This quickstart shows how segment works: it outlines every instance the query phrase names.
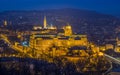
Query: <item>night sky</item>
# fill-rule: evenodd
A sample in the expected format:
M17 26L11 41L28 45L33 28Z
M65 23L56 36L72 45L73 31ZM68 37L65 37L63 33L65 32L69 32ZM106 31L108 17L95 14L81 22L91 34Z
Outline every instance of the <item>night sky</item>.
M51 9L56 8L54 9L61 8L75 8L84 9L93 10L104 13L109 14L120 16L120 0L0 0L0 11L13 10L36 10L47 9Z

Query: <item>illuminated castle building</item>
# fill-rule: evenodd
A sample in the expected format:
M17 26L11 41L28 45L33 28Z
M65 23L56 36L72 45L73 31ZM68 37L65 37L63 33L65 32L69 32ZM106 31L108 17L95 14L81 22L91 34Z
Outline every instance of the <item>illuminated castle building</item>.
M87 36L85 35L73 34L72 32L72 28L69 24L65 26L61 29L59 29L55 27L51 26L53 27L48 27L47 25L47 21L45 16L44 19L44 24L43 28L39 27L36 27L35 29L35 26L31 32L32 36L31 34L29 43L30 47L38 51L37 52L37 53L41 52L41 50L46 52L50 50L54 50L58 51L59 54L62 54L61 51L67 49L65 48L70 48L74 46L87 46L88 40L87 41ZM66 52L63 52L64 55Z

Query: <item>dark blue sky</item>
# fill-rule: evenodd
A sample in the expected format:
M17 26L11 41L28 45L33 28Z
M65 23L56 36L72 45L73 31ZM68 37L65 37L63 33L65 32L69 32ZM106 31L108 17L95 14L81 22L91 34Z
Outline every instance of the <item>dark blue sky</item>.
M36 10L54 8L78 8L82 9L95 10L99 12L110 14L116 15L120 15L120 0L0 0L0 11L11 10Z

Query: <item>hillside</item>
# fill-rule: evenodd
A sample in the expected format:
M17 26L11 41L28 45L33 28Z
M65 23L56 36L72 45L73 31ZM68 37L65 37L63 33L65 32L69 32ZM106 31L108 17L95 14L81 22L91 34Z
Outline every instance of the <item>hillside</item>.
M44 15L47 16L47 21L48 25L52 25L51 24L56 26L61 27L67 24L68 22L71 26L72 24L73 30L74 32L85 33L91 32L92 33L98 31L98 32L101 31L104 33L108 33L114 30L114 28L118 25L120 25L120 20L117 18L113 16L99 13L95 11L84 10L78 9L48 9L50 10L30 11L9 11L1 12L0 15L0 25L3 25L3 21L5 20L9 21L8 22L9 27L10 25L15 27L16 29L19 25L20 26L19 28L23 27L26 28L30 27L30 28L34 25L41 25L41 27L43 23L43 19Z

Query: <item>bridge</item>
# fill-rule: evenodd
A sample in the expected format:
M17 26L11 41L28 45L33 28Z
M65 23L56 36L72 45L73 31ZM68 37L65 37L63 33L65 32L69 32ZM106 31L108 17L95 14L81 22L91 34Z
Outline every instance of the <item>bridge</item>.
M114 66L112 65L112 63L115 63L115 64L120 65L120 58L119 59L118 58L113 57L107 54L104 53L103 56L109 61L110 64L111 64L110 68L103 75L112 75L111 73L112 73L111 70L113 69ZM116 75L116 73L114 74L113 75ZM111 72L111 73L110 72Z
M120 65L120 60L119 59L106 54L104 54L104 58L105 57L110 61L113 63L118 64Z

